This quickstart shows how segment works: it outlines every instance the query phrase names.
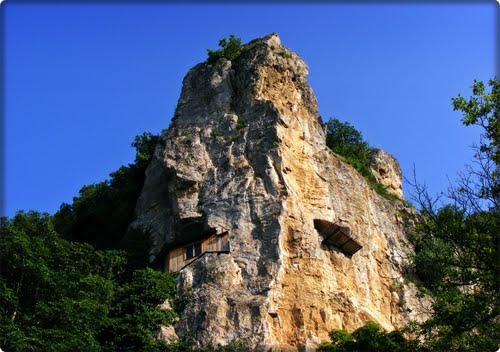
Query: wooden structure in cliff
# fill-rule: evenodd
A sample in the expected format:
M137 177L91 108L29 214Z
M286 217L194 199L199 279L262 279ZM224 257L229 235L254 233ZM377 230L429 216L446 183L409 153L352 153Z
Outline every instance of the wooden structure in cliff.
M226 231L218 235L214 229L203 234L196 239L191 236L185 236L171 243L166 244L154 260L152 265L159 268L165 272L173 272L181 270L207 253L229 253L230 249L229 245L228 232Z
M314 225L319 234L323 237L323 244L331 244L337 247L342 252L347 255L351 256L362 248L362 246L356 239L348 227L340 226L332 222L324 220L316 219L314 221Z

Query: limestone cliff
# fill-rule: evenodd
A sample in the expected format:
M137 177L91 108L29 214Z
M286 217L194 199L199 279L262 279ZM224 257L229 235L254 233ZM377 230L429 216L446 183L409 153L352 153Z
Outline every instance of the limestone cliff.
M319 119L316 99L307 82L308 68L301 58L283 46L275 33L247 44L238 59L233 62L222 59L213 64L201 63L190 70L186 76L174 118L148 169L145 185L136 210L137 219L132 226L149 230L154 240L152 258L158 254L164 244L175 242L187 234L215 228L218 232L229 231L230 254L207 254L180 272L179 287L192 289L192 299L175 328L178 335L193 334L197 343L226 344L234 339L247 339L256 347L273 347L279 351L312 350L320 341L328 339L328 331L341 328L352 330L372 319L389 331L420 315L416 289L402 282L401 273L406 251L405 224L400 215L412 211L399 201L390 201L376 194L361 175L326 148L324 131ZM346 226L363 247L351 257L343 253L337 247L324 243L313 222L319 219ZM386 153L374 163L383 183L394 186L395 193L401 195L401 173L396 161L389 166L384 164Z

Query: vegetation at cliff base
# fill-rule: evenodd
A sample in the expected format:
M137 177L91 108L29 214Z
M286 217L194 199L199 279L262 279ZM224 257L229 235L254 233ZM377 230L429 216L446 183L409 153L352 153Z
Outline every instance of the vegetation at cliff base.
M387 352L423 352L417 341L406 339L401 331L396 330L389 333L383 331L379 325L370 321L363 326L350 333L344 330L333 330L329 334L331 341L320 344L317 350L319 352L348 352L352 351Z
M13 218L2 222L0 230L0 346L8 351L63 351L78 350L80 346L87 346L89 351L99 351L99 335L108 323L108 316L113 295L116 277L124 260L120 253L112 251L107 252L95 251L90 245L66 241L54 231L52 219L49 215L32 212L25 213L20 212Z
M63 204L58 212L53 216L32 211L26 212L21 211L11 218L0 218L0 347L6 351L166 351L167 345L155 337L160 325L169 325L176 316L175 309L160 309L159 305L167 299L174 303L175 289L174 277L148 268L148 248L147 234L126 230L133 218L133 210L143 184L146 168L151 159L160 137L145 133L134 140L133 145L137 150L135 162L112 173L110 180L83 187L79 197L75 197L72 204Z

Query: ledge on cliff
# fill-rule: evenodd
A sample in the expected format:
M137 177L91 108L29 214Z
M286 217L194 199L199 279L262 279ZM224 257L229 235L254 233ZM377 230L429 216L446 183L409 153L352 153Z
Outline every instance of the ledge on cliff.
M326 220L314 219L314 225L316 229L323 239L323 244L331 244L335 246L340 249L340 251L349 256L351 256L361 249L362 245L357 241L355 236L351 232L350 228L345 226L341 226L334 223Z

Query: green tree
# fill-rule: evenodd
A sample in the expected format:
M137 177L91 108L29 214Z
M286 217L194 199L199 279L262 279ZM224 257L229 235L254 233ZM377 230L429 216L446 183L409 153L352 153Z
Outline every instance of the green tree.
M347 158L356 158L368 165L368 155L370 151L370 148L368 144L363 138L361 132L358 130L348 122L342 122L334 117L326 123L326 140L327 146L335 152Z
M55 228L64 238L74 241L88 243L99 249L113 249L120 248L121 243L133 218L136 204L144 183L146 169L153 156L156 147L160 140L159 136L147 132L136 137L132 145L136 150L135 163L121 167L110 175L112 179L102 182L85 186L80 190L79 197L75 197L72 204L62 204L59 211L54 215Z
M354 167L366 180L371 187L379 194L388 199L400 199L395 195L389 193L384 185L378 183L372 173L370 166L370 160L373 149L369 145L363 138L361 132L357 130L354 126L347 122L342 122L335 118L332 118L326 124L326 144L331 150L344 158L346 162Z
M12 219L0 218L0 346L9 351L155 351L164 350L165 344L153 338L161 326L171 323L175 313L173 309L159 309L158 305L168 299L173 302L175 287L173 275L147 269L150 242L148 233L135 230L126 231L133 217L133 211L143 185L145 172L160 138L145 132L134 140L133 145L137 150L135 162L110 175L112 180L84 187L71 205L63 205L55 216L33 212L20 212ZM120 248L125 251L109 250L96 250L95 248Z
M335 118L332 118L326 124L326 144L331 150L345 158L347 162L356 168L365 178L369 179L373 182L375 182L369 166L371 149L366 141L364 141L361 133L348 122L342 122Z
M0 346L8 351L139 351L158 351L165 347L164 343L154 338L161 325L168 325L176 315L174 309L160 309L159 305L167 299L173 302L176 290L173 274L166 274L147 268L124 273L124 269L134 270L127 266L125 254L116 250L100 251L87 244L67 241L54 231L51 217L47 214L19 212L13 219L2 218L0 225Z
M454 110L458 110L463 112L462 123L467 126L474 125L478 126L483 129L484 133L481 137L479 148L479 152L499 166L500 162L500 112L499 108L500 104L500 81L497 79L492 79L488 82L492 90L487 94L486 88L483 82L475 80L471 87L473 95L467 100L459 95L457 98L452 99Z
M156 339L155 335L161 325L170 325L176 316L174 309L163 309L159 307L166 299L173 305L176 289L175 274L166 274L148 268L140 270L136 270L133 274L131 281L120 287L115 298L111 313L112 324L107 332L108 336L106 350L111 351L163 351L167 347L164 342Z
M115 287L114 276L124 262L124 256L115 251L96 251L89 245L69 242L61 238L54 230L51 217L47 214L19 212L13 219L4 218L0 225L0 346L8 351L78 351L84 346L86 351L100 351L99 335L108 322L108 314Z
M416 325L416 331L425 341L428 347L434 351L496 351L500 343L500 284L499 245L500 241L499 176L498 162L500 133L500 85L498 80L490 80L491 92L487 93L482 82L474 81L471 98L467 100L459 96L453 100L453 107L463 113L462 122L466 125L476 125L482 129L479 145L472 146L475 152L473 164L468 166L455 183L450 186L445 199L437 199L429 195L425 187L415 182L414 201L419 205L422 216L411 239L415 248L414 266L413 271L423 285L429 289L434 299L432 316L425 323Z
M145 170L149 164L153 156L157 146L161 143L161 138L159 135L155 135L149 132L143 132L143 134L135 137L132 146L136 149L135 164L138 168Z
M216 61L221 58L224 58L230 61L234 61L240 55L242 46L242 42L241 38L237 38L232 33L228 39L224 38L219 41L219 47L222 49L217 50L207 49L208 53L208 62L211 63L217 62Z

